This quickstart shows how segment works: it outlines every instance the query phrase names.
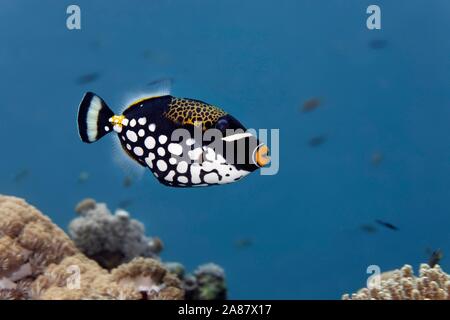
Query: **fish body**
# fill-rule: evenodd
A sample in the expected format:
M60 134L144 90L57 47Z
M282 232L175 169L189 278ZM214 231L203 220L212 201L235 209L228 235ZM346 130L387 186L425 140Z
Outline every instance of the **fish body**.
M79 106L78 121L79 133L83 142L92 143L109 133L115 130L125 153L142 166L149 168L157 179L164 185L176 187L208 186L235 182L269 162L267 156L268 148L259 142L255 136L247 132L244 126L236 119L221 109L202 101L165 95L145 98L134 102L120 115L115 115L103 100L92 92L87 92ZM200 131L203 137L211 129L221 134L221 138L213 142L197 139L195 133ZM231 153L232 158L225 152L235 149L237 154ZM233 161L238 157L245 161ZM240 144L240 148L236 148L236 144Z
M443 257L443 254L441 250L439 249L432 251L429 258L428 263L429 266L433 268L436 264L440 264L439 263Z
M313 147L317 147L321 145L326 142L327 138L325 135L319 135L311 138L308 142L309 146Z
M389 229L397 231L400 230L396 226L388 222L386 222L378 219L376 220L375 220L378 224L383 226Z

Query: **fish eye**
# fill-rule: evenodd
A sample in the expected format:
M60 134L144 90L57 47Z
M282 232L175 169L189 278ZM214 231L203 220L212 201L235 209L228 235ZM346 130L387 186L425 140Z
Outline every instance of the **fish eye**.
M226 119L220 119L217 123L216 128L221 131L222 131L228 128L229 126L229 121Z

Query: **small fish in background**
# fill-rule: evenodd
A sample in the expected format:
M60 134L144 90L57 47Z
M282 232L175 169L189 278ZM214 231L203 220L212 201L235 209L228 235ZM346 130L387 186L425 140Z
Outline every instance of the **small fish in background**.
M400 229L394 225L388 222L386 222L378 219L376 220L375 221L375 222L382 226L392 230L398 231Z
M371 161L371 162L373 166L377 166L380 165L384 158L382 153L380 152L375 152L372 154Z
M80 172L80 173L78 177L78 182L80 183L84 183L88 180L90 176L88 172L84 171Z
M92 72L94 73L90 73L82 75L77 78L76 82L78 85L82 85L94 82L100 78L100 74L96 72Z
M429 256L428 265L433 268L436 264L440 264L439 263L443 257L443 254L441 250L440 249L434 250L429 249L431 248L427 248L427 253Z
M311 138L308 142L309 146L312 147L317 147L323 144L327 139L325 135L319 135Z
M371 49L377 50L386 48L388 44L388 41L383 39L371 39L368 44Z
M131 199L123 199L125 200L121 200L118 204L117 207L122 209L126 209L130 207L133 203L133 200Z
M249 238L243 238L239 239L234 242L234 246L237 248L245 248L249 247L253 245L253 240Z
M126 188L131 186L133 182L133 180L131 176L127 175L126 177L125 175L123 182L123 186L126 187Z
M362 224L360 227L360 229L364 232L369 234L373 234L377 232L377 228L374 226L370 224Z
M30 173L31 172L27 169L22 169L13 176L13 180L15 183L19 183L23 181L29 177Z
M310 112L314 110L321 105L321 100L318 98L313 98L306 100L303 104L301 110L304 113Z

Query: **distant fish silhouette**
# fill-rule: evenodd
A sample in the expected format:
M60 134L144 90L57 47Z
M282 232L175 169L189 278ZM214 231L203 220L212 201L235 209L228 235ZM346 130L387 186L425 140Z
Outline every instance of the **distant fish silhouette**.
M374 166L378 166L383 160L383 154L379 152L374 152L372 155L371 162Z
M437 263L438 265L440 261L443 257L443 254L441 250L440 249L436 249L438 250L435 250L430 253L429 252L430 256L428 262L428 264L430 267L434 267ZM429 248L428 252L431 251Z
M318 98L312 98L307 100L303 103L302 110L302 112L307 113L305 112L310 112L314 110L321 105L321 100Z
M313 147L317 147L323 144L327 139L325 135L319 135L311 138L308 142L309 146Z
M253 243L252 239L248 238L241 238L243 239L239 239L234 242L235 247L240 248L250 247Z
M90 73L82 75L81 76L77 78L76 83L80 85L91 83L99 79L100 75L99 73L95 72L94 73Z
M374 39L369 41L369 46L372 50L373 49L377 50L385 48L388 44L388 41L383 39Z
M85 171L84 171L80 172L80 173L78 177L78 181L79 183L83 183L87 181L89 178L89 173Z
M375 233L377 232L377 228L374 226L370 224L364 224L360 226L360 229L365 232L371 234Z
M22 169L14 175L13 180L15 183L19 183L28 178L30 174L30 171L27 169Z
M377 221L375 222L389 229L397 231L399 230L396 226L388 222L387 222L380 220L376 219L378 220L374 220Z
M123 186L125 187L129 187L131 186L133 181L131 177L129 176L125 176L124 180L123 181Z

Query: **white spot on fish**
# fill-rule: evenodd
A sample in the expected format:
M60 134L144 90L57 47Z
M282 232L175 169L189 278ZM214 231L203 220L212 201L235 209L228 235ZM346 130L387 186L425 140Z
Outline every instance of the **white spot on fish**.
M163 135L160 135L158 139L160 144L165 144L167 141L167 136Z
M155 139L151 136L149 136L144 140L144 144L147 149L152 149L154 148L156 143Z
M184 176L179 176L178 179L179 182L182 183L186 183L188 182L188 178Z
M138 136L141 137L142 137L146 134L145 133L144 129L140 129L138 132Z
M183 150L181 145L179 144L174 143L170 143L168 146L168 151L172 154L177 155L181 155Z
M204 181L209 184L219 183L219 178L217 174L214 172L210 173L209 173L204 176Z
M149 154L147 158L145 158L145 161L150 168L153 168L153 161L155 158L155 154L151 152L149 152Z
M164 179L167 181L172 182L173 180L174 174L175 176L175 171L173 170L172 169Z
M140 147L135 147L133 150L136 155L138 156L142 156L143 154L143 149Z
M190 146L195 144L195 140L191 138L190 138L186 140L186 145Z
M122 131L122 126L120 125L116 124L113 126L113 130L118 133L121 133Z
M167 165L165 161L163 160L158 160L157 162L157 166L160 171L166 171L167 169Z
M165 149L161 147L160 146L157 150L157 151L160 156L164 156L165 154Z
M154 132L156 128L156 125L153 123L149 125L149 130L152 132Z
M131 127L134 127L136 124L136 120L134 119L132 119L129 123Z
M203 149L199 147L200 148L196 148L193 150L188 151L188 155L190 158L190 159L195 161L199 160L200 156L203 152Z
M173 165L175 165L177 162L178 161L174 158L172 156L169 160L169 163Z
M136 142L137 140L137 136L135 132L130 130L127 130L126 135L129 140L133 142Z
M110 128L107 126L105 126L104 129L106 132L109 132Z
M185 173L187 171L188 165L186 161L182 161L178 163L177 167L177 171L180 173Z
M142 117L138 119L138 123L141 125L145 125L146 123L146 118L144 117Z
M128 143L126 146L128 150L131 150L131 147Z

